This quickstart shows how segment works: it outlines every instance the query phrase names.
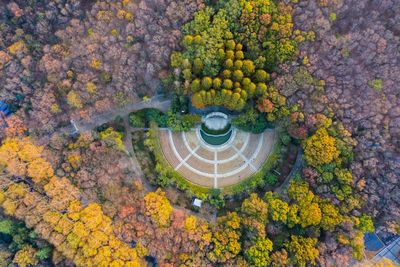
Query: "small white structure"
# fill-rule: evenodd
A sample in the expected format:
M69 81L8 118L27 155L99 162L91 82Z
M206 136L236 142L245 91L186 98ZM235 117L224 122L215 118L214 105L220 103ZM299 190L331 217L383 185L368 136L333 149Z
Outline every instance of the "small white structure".
M227 115L221 112L214 112L207 114L203 119L203 121L206 127L211 130L221 130L225 128L229 123L229 119Z
M202 200L197 198L194 198L192 205L196 207L201 208L202 202Z

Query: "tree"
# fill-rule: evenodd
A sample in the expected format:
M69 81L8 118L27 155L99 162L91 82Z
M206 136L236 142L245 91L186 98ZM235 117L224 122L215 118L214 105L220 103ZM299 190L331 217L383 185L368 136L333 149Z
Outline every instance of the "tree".
M195 230L196 228L196 224L197 220L196 217L191 215L192 216L189 216L185 219L184 224L185 230L189 231L190 232Z
M308 238L300 236L292 235L291 237L291 241L285 242L284 246L286 247L293 262L293 264L301 267L305 267L309 263L315 266L315 259L318 257L319 253L315 246L317 242L317 238Z
M314 195L309 189L309 185L307 182L300 180L291 180L289 186L288 190L287 192L289 197L294 200L298 203L306 203L304 204L310 203L314 199Z
M25 133L26 129L26 128L21 118L15 115L6 118L7 127L5 130L6 137L11 138L19 136L21 136Z
M195 106L197 108L204 108L205 105L202 97L200 93L196 93L194 94L193 94L192 98L192 102L193 106Z
M151 216L154 220L160 227L164 227L168 225L170 221L170 215L173 209L168 200L165 196L165 192L164 192L159 189L156 190L158 191L148 193L144 198L145 205L146 209L146 215Z
M78 93L77 93L73 90L72 90L68 93L67 97L67 101L69 105L75 108L77 108L79 109L83 107L83 105L80 97Z
M44 148L33 144L29 138L23 137L25 138L18 138L6 139L2 146L0 148L0 165L5 166L10 173L14 175L23 176L27 175L31 177L34 182L37 183L41 182L42 180L46 180L53 176L53 170L50 164L42 158L41 159L41 154Z
M245 60L243 61L243 65L242 69L244 74L249 77L250 76L255 72L255 67L253 61L249 60Z
M252 193L249 198L246 199L242 202L241 211L243 223L245 225L251 230L256 229L259 235L264 235L265 231L265 225L268 219L268 204L266 203L254 193Z
M274 267L286 267L288 264L288 255L286 250L284 249L280 250L282 251L277 251L273 253L272 252L271 259L271 266Z
M289 228L291 228L295 226L297 224L299 224L300 220L298 213L299 208L297 204L293 204L289 206L289 210L287 214L287 224Z
M223 88L227 89L231 89L233 86L233 84L231 80L229 79L225 79L223 82Z
M336 225L339 225L342 221L342 216L336 206L330 203L326 202L323 202L319 204L322 212L321 224L320 222L321 228L327 231L332 231Z
M201 85L202 89L207 90L211 88L213 83L213 80L209 77L204 77L201 82Z
M212 262L216 262L223 263L230 259L234 258L240 252L241 246L239 241L240 237L240 218L236 212L230 212L225 216L218 218L218 223L212 238L213 245L213 249L207 255Z
M260 69L256 70L256 71L254 75L254 80L257 82L261 83L265 83L269 77L268 73L266 71Z
M319 128L316 132L305 141L303 145L305 158L307 163L308 164L315 167L319 166L323 164L327 164L338 158L339 154L339 150L337 149L336 144L335 138L330 136L325 128Z
M284 201L274 196L273 196L272 192L267 192L264 197L268 203L269 213L273 221L280 221L286 224L287 218L287 214L289 210L289 204Z
M303 228L310 226L315 226L320 224L322 217L321 210L319 207L318 203L310 203L312 204L308 204L300 205L300 223Z
M220 89L222 85L222 81L221 79L217 77L218 78L214 78L213 81L213 88L218 89Z
M334 171L335 176L341 185L342 184L351 185L353 181L353 179L352 172L348 169L344 169L336 168Z
M42 158L38 158L28 164L27 175L30 176L35 183L40 183L41 181L50 179L53 176L54 172L52 167L49 162L48 162Z
M368 214L363 214L359 219L359 223L358 227L363 233L374 232L375 230L373 222L371 216L367 215Z
M133 113L132 112L129 116L129 122L132 127L142 128L145 127L145 123L143 119L140 115Z
M247 259L251 265L252 266L262 267L267 266L271 263L270 253L273 249L273 245L272 241L267 238L263 237L259 237L255 242L255 244L248 249L245 253Z
M268 99L266 98L260 98L257 103L257 109L261 112L268 113L273 111L274 107L273 103Z
M25 267L31 265L35 266L34 265L38 264L38 261L36 257L36 251L32 246L28 245L16 253L14 257L13 262L17 264L21 267Z
M204 65L201 59L199 58L195 58L193 65L193 70L194 74L198 75L201 74L204 68Z
M243 78L244 76L242 71L240 70L235 70L233 73L232 77L234 81L236 81L240 82Z
M199 79L195 79L191 82L190 89L193 92L199 92L197 91L201 90L201 81Z
M122 151L126 148L125 147L122 140L123 136L123 134L119 132L117 132L112 128L110 127L105 130L99 133L99 138L105 142L108 146L116 148L118 150Z

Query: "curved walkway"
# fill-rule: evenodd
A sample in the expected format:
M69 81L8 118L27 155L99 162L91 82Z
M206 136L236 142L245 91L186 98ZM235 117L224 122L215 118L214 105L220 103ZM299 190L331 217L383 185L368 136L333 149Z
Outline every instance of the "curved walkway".
M235 184L245 179L260 169L272 151L275 140L276 134L274 130L268 130L260 134L252 134L235 129L231 139L226 144L219 146L212 146L204 142L201 138L197 129L188 132L174 133L167 129L160 130L160 139L163 151L166 158L175 169L177 171L192 183L207 187L221 188Z

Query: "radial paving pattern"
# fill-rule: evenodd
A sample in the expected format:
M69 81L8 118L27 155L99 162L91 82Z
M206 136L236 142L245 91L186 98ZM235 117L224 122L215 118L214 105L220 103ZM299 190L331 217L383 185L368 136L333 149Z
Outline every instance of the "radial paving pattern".
M243 180L258 170L266 160L270 154L275 140L275 130L268 130L261 134L254 134L248 133L235 129L230 139L226 144L219 146L213 146L209 145L203 141L198 130L199 129L184 133L174 133L169 130L160 130L160 139L163 152L166 158L175 169L177 171L192 183L207 187L220 188L235 184Z

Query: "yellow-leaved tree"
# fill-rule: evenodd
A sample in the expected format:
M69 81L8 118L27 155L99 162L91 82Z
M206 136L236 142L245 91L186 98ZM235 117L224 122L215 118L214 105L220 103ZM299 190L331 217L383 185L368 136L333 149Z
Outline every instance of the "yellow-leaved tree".
M159 189L156 190L158 191L148 193L144 198L146 210L146 215L151 216L154 221L161 227L164 227L168 225L170 221L170 215L173 209L169 201L165 196L165 192L164 192Z
M339 150L338 150L336 145L336 141L334 137L330 136L325 128L319 128L316 132L305 141L303 145L305 157L305 159L309 165L316 167L325 164L327 164L338 158L339 154Z

